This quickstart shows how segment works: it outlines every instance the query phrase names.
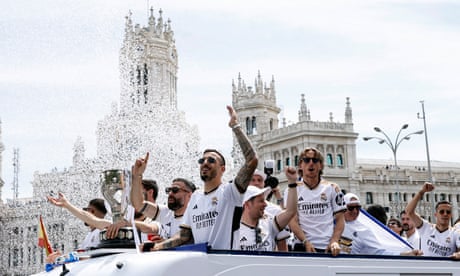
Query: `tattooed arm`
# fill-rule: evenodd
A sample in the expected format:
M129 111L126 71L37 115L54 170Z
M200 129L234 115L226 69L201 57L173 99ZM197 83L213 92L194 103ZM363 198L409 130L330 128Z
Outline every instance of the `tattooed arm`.
M245 158L245 162L238 172L235 178L235 183L238 189L241 193L245 192L255 170L257 168L258 160L256 153L249 139L239 124L237 119L237 115L235 111L232 106L227 106L228 111L230 116L229 126L231 127L240 146L244 157Z
M156 243L152 249L152 251L161 250L165 249L172 248L185 244L192 243L194 242L192 232L193 231L189 228L183 228L181 227L179 231L170 238L166 240L159 243Z

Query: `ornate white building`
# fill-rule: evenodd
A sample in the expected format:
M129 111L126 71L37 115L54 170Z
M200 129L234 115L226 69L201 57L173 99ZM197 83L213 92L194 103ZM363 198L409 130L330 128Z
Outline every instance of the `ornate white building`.
M324 154L325 162L324 177L339 184L343 191L357 193L366 207L373 204L380 204L388 209L389 216L399 217L399 212L404 209L408 202L429 178L426 161L398 161L398 175L392 165L388 165L389 160L358 160L356 154L356 141L358 135L353 128L352 111L350 99L346 98L343 123L335 121L331 111L328 120L322 121L313 121L303 93L301 96L298 113L298 122L288 125L283 117L280 125L279 118L281 109L277 106L274 76L268 85L264 83L259 72L253 86L248 86L239 74L237 81L232 83L233 105L238 113L240 121L257 150L260 160L259 169L263 170L263 160L275 160L274 176L278 177L283 188L286 184L282 172L285 166L298 166L299 154L304 148L311 146L318 148ZM427 194L424 201L419 204L418 212L431 221L433 217L433 201L448 200L454 205L453 216L454 221L460 214L460 191L458 191L458 179L460 175L460 163L432 161L432 173L437 187L434 193ZM397 200L398 187L400 196ZM234 147L237 147L234 140ZM395 181L397 176L397 186Z
M126 17L125 35L120 53L120 72L121 88L119 104L113 104L111 112L98 122L97 135L97 153L95 158L86 158L84 142L79 137L74 143L73 165L63 171L52 170L48 173L35 173L33 183L33 197L9 202L1 207L0 220L1 237L0 274L28 275L44 269L44 253L37 245L38 216L41 214L48 229L48 235L53 247L65 252L76 249L79 242L83 240L88 230L83 223L72 216L67 211L51 205L44 200L46 195L61 192L76 206L86 207L89 200L96 197L102 197L101 191L100 176L104 170L130 168L136 159L150 152L151 156L144 177L156 180L160 187L158 201L163 203L167 200L163 188L170 185L173 178L185 177L200 185L197 161L199 157L199 138L197 126L189 126L185 119L185 114L177 109L177 84L178 56L170 21L164 21L161 9L156 19L151 8L147 26L133 25L130 15ZM0 165L3 147L0 139ZM0 189L3 184L0 166Z

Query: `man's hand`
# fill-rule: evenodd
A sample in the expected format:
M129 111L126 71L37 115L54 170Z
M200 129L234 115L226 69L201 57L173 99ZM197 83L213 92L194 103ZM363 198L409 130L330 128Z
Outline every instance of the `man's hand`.
M229 113L230 119L229 123L229 127L232 128L236 125L238 124L237 117L237 115L235 111L232 106L231 108L228 104L227 109Z
M296 183L297 177L297 170L295 168L291 167L287 167L285 170L285 174L287 178L288 182L288 184L295 183Z
M48 201L54 205L60 207L64 207L64 208L68 205L68 201L63 193L59 192L58 194L58 198L55 198L51 196L47 196Z
M433 184L429 182L425 182L423 186L422 187L421 192L426 193L426 192L430 192L434 190L434 186Z
M148 162L149 156L149 152L147 152L145 157L143 158L138 158L135 162L134 166L132 168L132 174L135 176L140 176L144 173Z
M106 230L106 234L108 239L113 239L117 237L119 229L121 228L129 225L129 222L125 221L126 220L122 220L118 222L110 225L111 226L108 226Z
M337 256L340 252L340 246L337 241L336 243L334 240L334 242L330 242L330 243L326 249L325 253L326 252L332 252L330 253L334 256Z

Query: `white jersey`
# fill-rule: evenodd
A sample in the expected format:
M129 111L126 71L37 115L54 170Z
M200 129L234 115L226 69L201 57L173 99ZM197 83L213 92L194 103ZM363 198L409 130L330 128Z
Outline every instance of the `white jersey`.
M242 207L243 194L238 191L236 184L232 183L219 184L217 189L207 194L202 190L195 191L192 195L187 208L185 212L182 227L191 229L195 243L202 243L207 242L214 249L231 249L233 240L238 238L232 231L232 227L235 211L239 206L240 211Z
M410 237L407 237L406 235L406 239L409 244L415 249L420 249L420 237L419 232L416 228L415 231Z
M299 224L307 239L309 241L318 249L326 249L332 236L334 229L334 214L338 212L344 211L346 207L343 200L343 194L337 184L322 179L317 187L311 190L308 186L304 185L297 186L298 204L298 214ZM288 192L287 188L284 193L285 205L287 204Z
M460 247L460 237L459 232L456 232L451 226L446 230L442 232L439 232L434 224L432 224L425 220L424 219L420 228L418 228L419 234L421 239L420 240L421 249L424 256L434 256L447 257L451 255L457 251Z
M267 205L265 208L264 213L270 217L274 218L277 215L283 211L280 206L268 201L266 201ZM281 241L289 238L290 237L290 233L288 229L284 228L276 235L276 241Z
M251 227L243 223L240 224L239 237L239 244L237 239L235 246L234 244L234 249L249 251L274 251L276 247L276 243L275 238L279 231L278 227L277 227L273 217L265 215L259 221L257 227Z
M173 216L175 215L171 211L172 215L169 220L169 221L162 222L161 225L162 229L159 231L159 235L163 238L165 239L169 239L170 238L180 230L180 225L183 224L183 216L177 217Z
M346 222L345 225L344 230L340 239L339 244L341 248L341 254L359 254L380 255L387 254L394 255L391 253L386 251L383 246L378 240L375 235L373 231L363 224L357 220Z
M88 249L92 247L97 247L99 244L100 240L99 236L100 230L98 229L94 229L87 234L84 240L80 245L79 248L82 249Z

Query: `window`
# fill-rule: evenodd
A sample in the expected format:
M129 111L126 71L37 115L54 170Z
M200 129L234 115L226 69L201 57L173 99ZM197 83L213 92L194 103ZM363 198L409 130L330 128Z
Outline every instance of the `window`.
M366 204L373 204L373 196L372 192L366 192Z
M297 154L294 158L294 166L298 166L299 162L299 157Z
M246 133L247 135L251 135L252 133L252 123L249 117L247 117L246 120Z
M281 171L282 167L281 160L277 160L277 170L278 172Z
M269 125L269 129L270 131L273 130L273 119L270 119Z
M389 201L392 202L393 201L393 197L392 193L389 193L388 196Z
M343 163L343 158L341 154L338 154L336 158L337 165L338 167L342 167L344 166Z
M290 166L290 159L288 156L285 160L285 162L286 166Z
M326 161L328 166L332 166L333 165L333 161L332 154L328 153L327 155L327 159Z

